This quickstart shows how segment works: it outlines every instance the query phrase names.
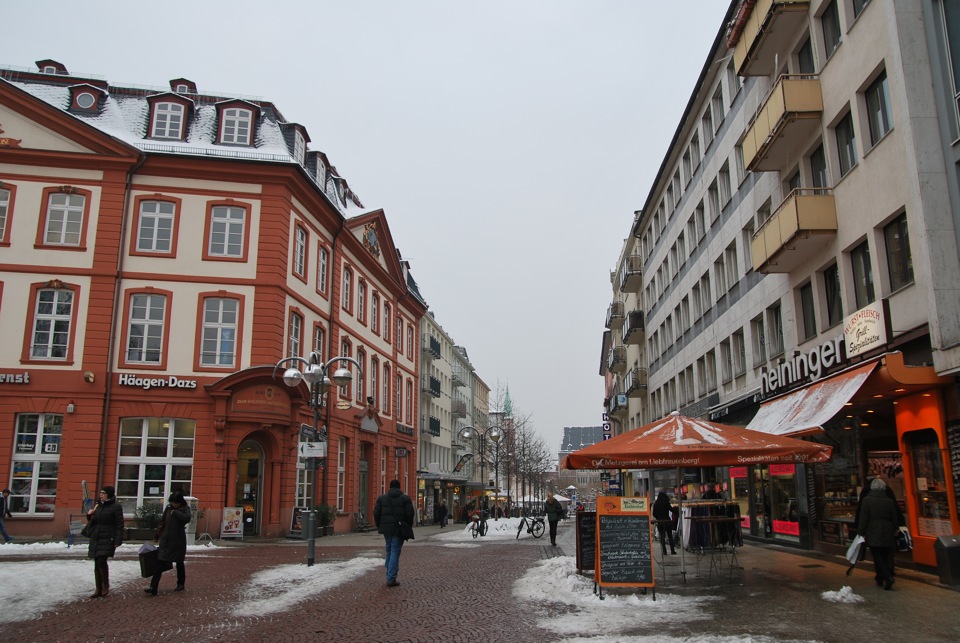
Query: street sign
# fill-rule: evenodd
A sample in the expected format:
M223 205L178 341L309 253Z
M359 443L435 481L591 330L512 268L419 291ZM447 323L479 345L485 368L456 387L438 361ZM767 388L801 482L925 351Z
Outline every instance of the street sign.
M299 442L298 453L299 457L306 459L319 458L325 458L327 454L327 442Z
M318 436L316 431L311 425L307 424L301 424L300 431L300 435L305 438L309 440L316 440Z

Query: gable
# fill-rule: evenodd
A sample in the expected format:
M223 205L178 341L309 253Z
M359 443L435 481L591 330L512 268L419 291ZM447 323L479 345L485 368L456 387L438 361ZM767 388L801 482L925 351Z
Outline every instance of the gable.
M8 148L31 149L75 153L94 153L89 149L41 124L20 114L7 109L4 105L0 105L0 149ZM6 144L2 141L11 141Z

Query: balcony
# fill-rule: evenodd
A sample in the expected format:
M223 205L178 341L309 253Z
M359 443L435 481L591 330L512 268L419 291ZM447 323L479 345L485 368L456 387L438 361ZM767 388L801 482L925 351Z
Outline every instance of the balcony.
M466 369L462 366L458 364L455 364L452 370L451 376L451 380L454 386L461 387L467 386L468 382L467 378Z
M838 227L834 196L830 190L806 188L793 190L779 207L754 235L751 246L753 266L755 271L766 274L792 272L835 236Z
M606 318L605 327L608 329L619 329L622 327L624 320L624 303L621 301L613 301L608 307Z
M768 76L774 72L774 66L777 60L786 60L789 55L787 47L796 40L795 36L807 23L809 8L809 1L798 1L757 0L750 11L750 3L745 1L740 13L734 20L730 38L726 44L734 49L734 63L737 73L742 76ZM730 41L736 37L735 43Z
M432 397L437 398L441 397L441 384L438 378L430 376L422 376L421 381L421 391L430 394Z
M622 331L622 340L624 345L641 345L644 340L644 315L643 311L637 310L628 312Z
M640 288L642 281L642 260L640 255L630 255L625 258L619 270L618 275L619 290L622 292L635 292Z
M623 346L615 346L610 349L607 361L608 370L612 372L621 372L626 365L626 348Z
M608 413L616 417L622 417L626 415L628 411L628 399L626 395L622 394L616 394L611 396L610 400Z
M635 367L628 371L624 379L623 388L629 398L634 398L642 396L647 391L647 371L645 368Z
M422 340L422 353L435 359L441 358L441 345L439 340L432 336L424 336Z
M441 424L440 419L432 416L430 416L426 425L421 424L421 429L423 433L436 437L441 436Z
M752 172L779 171L796 164L809 144L811 138L821 127L823 105L819 77L815 75L783 75L777 82L752 121L741 143L745 167Z
M458 395L453 399L451 401L451 415L455 418L463 418L467 417L467 403L465 397Z

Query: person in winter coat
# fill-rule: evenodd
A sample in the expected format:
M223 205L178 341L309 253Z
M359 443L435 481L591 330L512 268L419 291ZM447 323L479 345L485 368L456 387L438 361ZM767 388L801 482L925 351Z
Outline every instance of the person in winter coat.
M653 505L652 510L652 515L657 521L657 526L663 555L666 556L666 548L668 541L670 546L670 554L676 554L673 535L675 519L675 511L666 492L660 491Z
M399 523L403 522L412 527L415 515L413 504L409 496L401 492L399 480L391 480L388 493L379 496L375 504L373 515L379 533L384 536L386 556L385 562L387 586L394 587L399 585L397 578L399 570L399 560L404 540L401 533Z
M10 488L4 488L0 497L0 532L7 543L11 542L15 539L9 535L6 530L4 524L4 518L13 516L12 515L9 510L9 498L11 494Z
M108 559L114 556L116 548L122 545L124 529L123 507L116 501L114 486L105 486L100 490L98 503L87 512L87 525L85 529L89 537L88 557L94 560L96 590L89 598L106 597L110 591Z
M551 494L547 499L545 505L545 510L547 521L549 526L549 530L551 545L556 546L558 523L564 516L565 512L559 501Z
M183 591L185 583L185 568L184 561L187 547L186 528L191 519L191 512L188 504L182 493L174 492L169 497L167 506L164 510L158 530L158 541L159 546L158 559L159 563L155 572L152 577L150 586L144 589L147 595L157 596L159 583L163 572L171 567L171 563L176 563L177 583L174 591Z
M870 491L863 500L857 527L858 534L863 536L866 544L870 549L875 564L875 578L877 585L883 585L885 590L891 590L894 582L893 567L899 521L899 511L896 502L888 497L885 490L887 485L878 477L871 482Z
M438 521L441 528L445 527L446 520L448 512L447 508L444 502L441 499L438 509Z

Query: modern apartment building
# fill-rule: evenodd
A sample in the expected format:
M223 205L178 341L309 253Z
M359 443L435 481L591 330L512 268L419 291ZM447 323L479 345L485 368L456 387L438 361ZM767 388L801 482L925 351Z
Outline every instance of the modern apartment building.
M643 207L636 215L614 273L607 334L608 412L627 431L678 409L682 414L832 444L835 457L822 465L749 465L684 473L684 479L719 486L726 497L740 504L745 536L828 551L841 551L851 537L858 492L870 476L887 480L904 507L915 544L914 561L934 566L936 537L960 532L956 490L960 483L960 417L957 382L960 365L960 310L958 90L960 16L954 4L937 0L819 0L796 2L737 0L730 5ZM638 313L642 341L625 332L629 311ZM674 488L674 471L653 474L654 488ZM635 369L645 368L644 388L630 396ZM694 499L702 487L691 482L685 490Z
M167 89L119 86L98 78L70 73L63 64L45 59L34 69L1 68L0 78L0 331L8 340L0 349L0 480L12 490L13 530L22 536L62 536L99 485L114 485L129 519L140 505L162 503L173 490L197 498L205 516L197 528L218 535L225 509L241 514L243 535L281 536L295 527L298 510L315 501L336 507L338 530L351 527L354 512L369 512L391 477L413 490L421 355L414 345L426 305L395 245L383 210L367 210L323 152L310 149L306 127L287 120L273 103L248 97L209 95L188 79L173 79ZM303 356L324 362L345 355L361 364L354 372L351 384L332 388L315 418L307 384L288 389L275 365L283 358ZM307 467L319 458L301 459L315 421L326 431L326 453L320 470Z

